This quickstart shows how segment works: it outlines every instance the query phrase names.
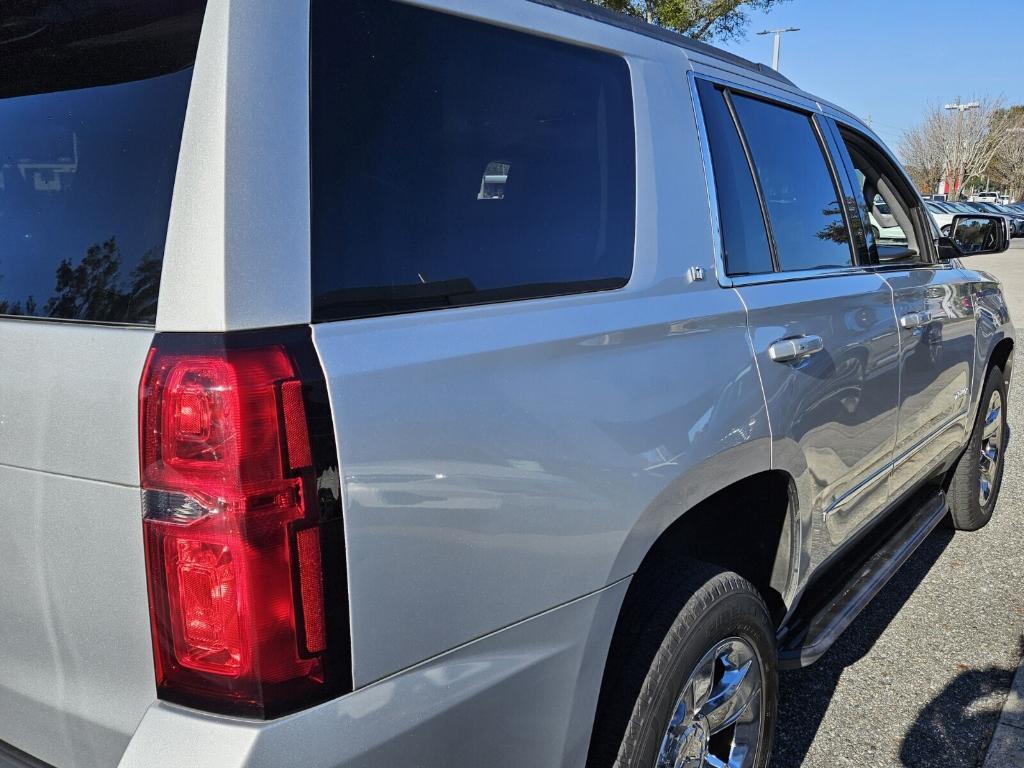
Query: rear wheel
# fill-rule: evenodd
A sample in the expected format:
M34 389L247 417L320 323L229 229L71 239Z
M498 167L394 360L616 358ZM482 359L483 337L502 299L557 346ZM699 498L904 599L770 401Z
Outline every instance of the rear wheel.
M588 766L594 768L765 768L770 758L777 706L777 672L775 634L767 609L755 587L738 575L700 562L675 563L687 573L662 582L661 587L627 616L612 652L618 669L608 669Z
M951 526L959 530L976 530L987 524L991 518L1000 490L1004 467L1003 454L1007 438L1006 386L1002 370L994 367L988 375L979 410L969 444L954 469L948 494Z

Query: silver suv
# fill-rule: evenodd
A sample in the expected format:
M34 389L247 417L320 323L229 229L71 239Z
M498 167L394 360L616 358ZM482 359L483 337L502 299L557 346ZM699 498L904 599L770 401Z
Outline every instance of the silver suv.
M1013 332L998 282L962 264L961 256L1007 248L999 216L961 214L942 238L898 163L863 123L759 65L572 0L94 1L74 4L29 1L3 23L0 132L0 765L92 768L458 766L764 766L770 760L779 668L817 660L936 524L977 529L991 517L1003 469ZM869 221L879 198L902 237L875 242Z

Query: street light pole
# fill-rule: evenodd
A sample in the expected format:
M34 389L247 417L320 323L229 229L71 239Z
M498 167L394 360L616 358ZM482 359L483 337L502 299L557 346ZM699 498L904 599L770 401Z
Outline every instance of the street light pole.
M964 180L962 178L964 171L963 164L962 131L963 115L967 110L980 108L980 102L961 103L959 96L956 102L944 105L944 110L957 110L957 120L955 140L956 152L955 157L956 161L954 171L956 175L953 180L954 188L954 198L959 195L960 188Z
M773 47L772 68L779 72L781 41L781 35L788 32L795 32L801 30L798 28L779 28L781 29L765 30L755 34L762 35L774 34Z

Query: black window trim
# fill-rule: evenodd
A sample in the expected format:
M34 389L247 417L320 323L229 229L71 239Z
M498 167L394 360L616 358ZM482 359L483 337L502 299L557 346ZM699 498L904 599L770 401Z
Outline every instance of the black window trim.
M877 255L877 247L870 233L866 203L858 189L855 169L850 155L844 143L838 127L831 117L823 115L821 120L832 152L836 156L837 167L841 167L844 192L853 202L856 207L856 220L859 226L854 234L854 243L859 256L858 262L867 269L878 264Z
M155 328L155 323L123 322L74 318L67 318L26 315L19 315L0 313L0 320L6 322L10 321L32 323L40 323L83 326L90 327L101 327L123 329L135 329L153 332Z
M768 241L773 274L782 272L776 244L774 232L763 189L748 142L746 134L735 108L732 97L732 90L724 86L721 91L734 126L737 132L742 150L752 177L762 216L762 223L765 228ZM727 271L728 264L724 263Z
M863 274L874 267L861 263L848 213L840 198L841 214L850 237L852 265L809 270L781 271L776 264L774 237L767 217L765 221L776 272L731 276L727 273L724 258L724 245L719 218L719 204L702 105L697 86L697 80L703 80L728 93L733 93L756 99L779 107L804 114L809 118L823 154L838 197L842 198L846 188L841 180L832 149L823 132L821 120L827 117L816 101L817 110L798 100L786 98L787 94L762 91L751 85L701 71L690 70L687 74L701 149L713 226L714 252L717 277L720 287L726 288ZM751 159L745 136L733 110L730 97L729 106L749 163ZM763 198L758 173L752 173L764 216Z

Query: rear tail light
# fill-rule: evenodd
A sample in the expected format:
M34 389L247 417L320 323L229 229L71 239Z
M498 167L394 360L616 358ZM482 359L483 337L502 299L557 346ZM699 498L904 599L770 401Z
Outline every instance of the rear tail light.
M164 699L219 712L271 718L331 698L352 688L336 453L324 382L307 329L281 331L272 339L251 334L159 334L154 341L140 388L140 450L147 565L158 691Z

